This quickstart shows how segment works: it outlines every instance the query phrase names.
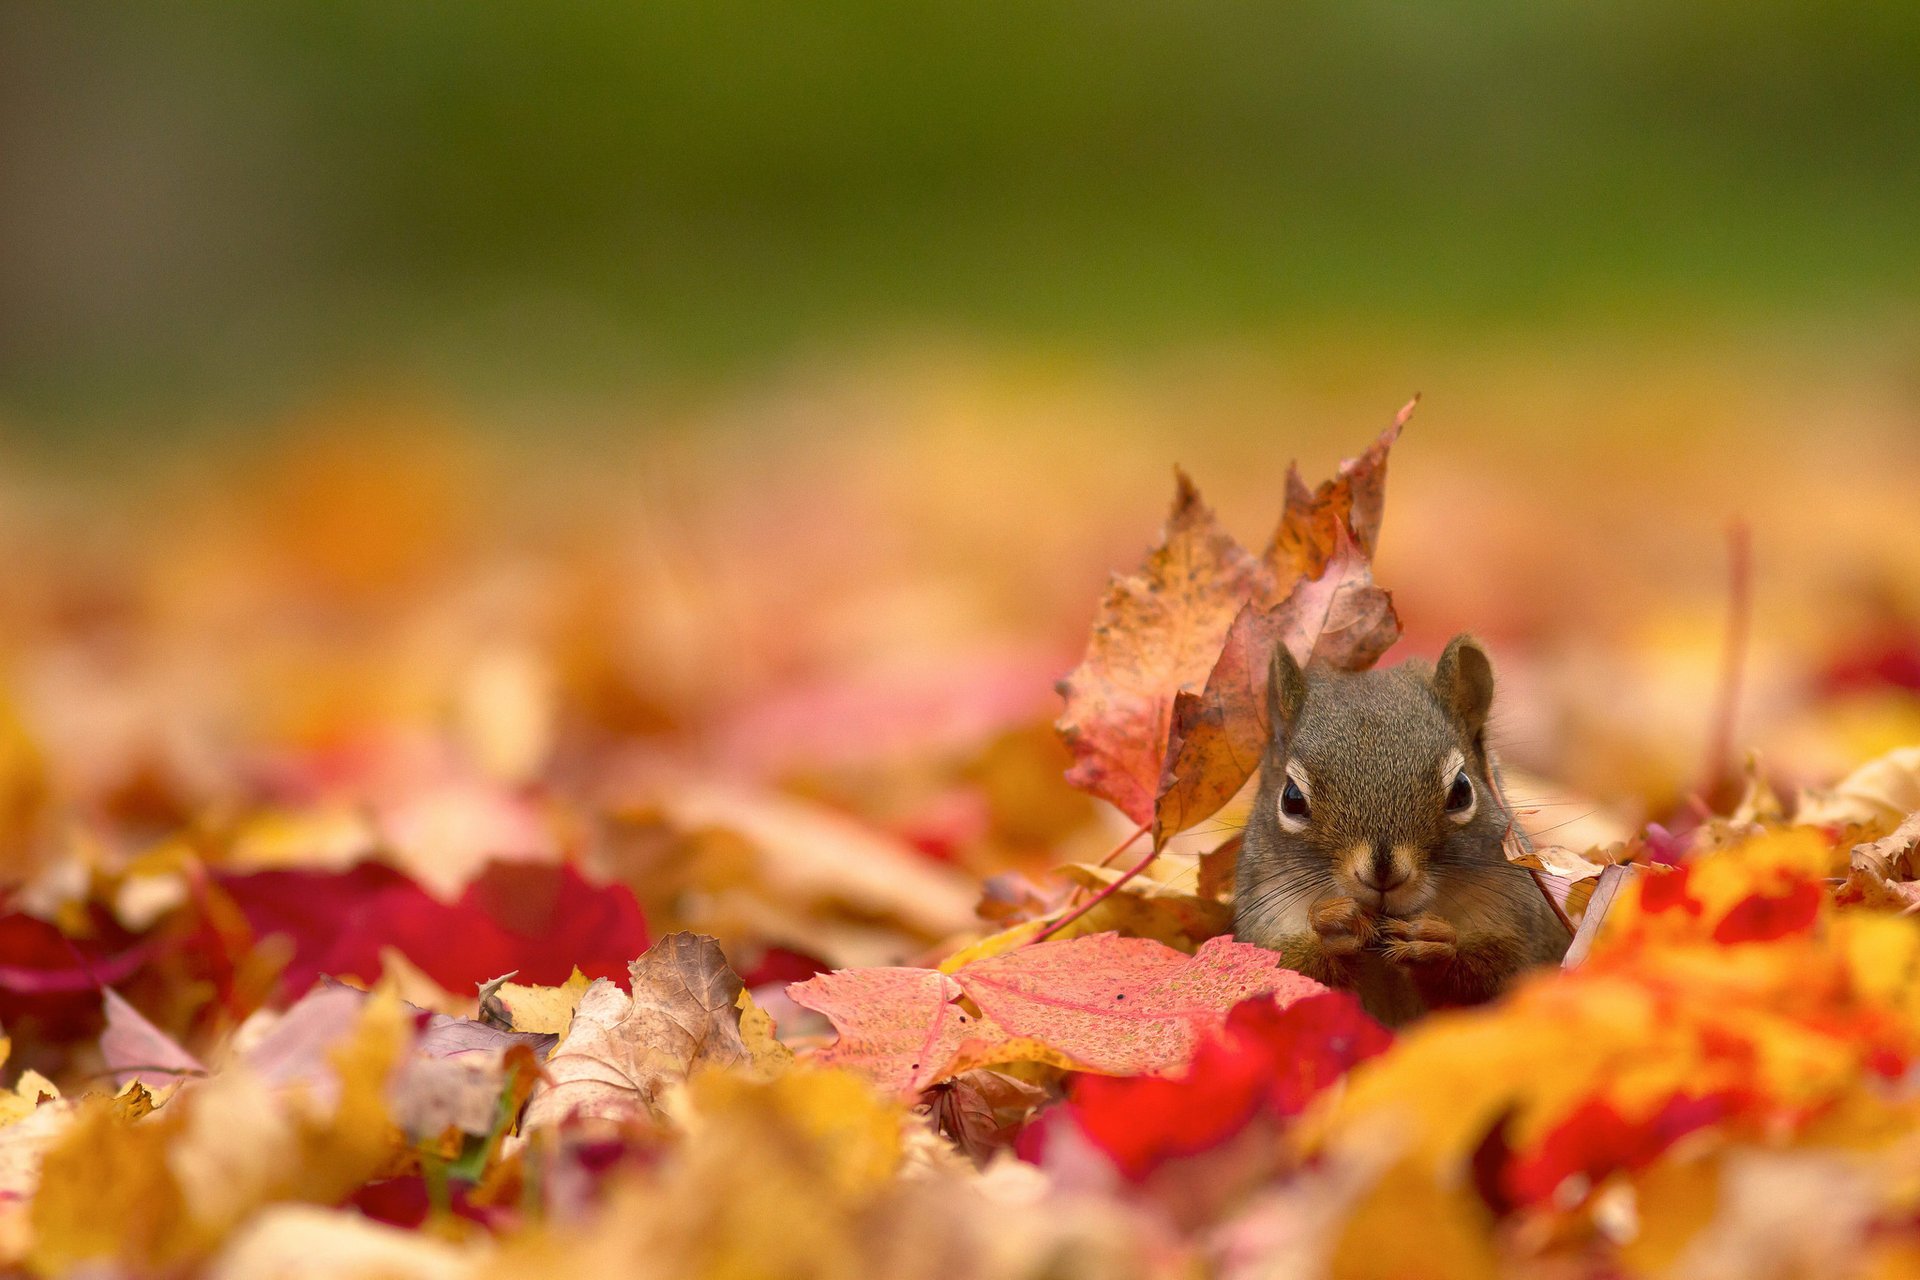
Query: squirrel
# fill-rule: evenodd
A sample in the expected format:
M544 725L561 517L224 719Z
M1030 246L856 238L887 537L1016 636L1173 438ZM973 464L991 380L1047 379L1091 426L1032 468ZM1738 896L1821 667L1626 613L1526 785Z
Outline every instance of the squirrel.
M1272 657L1267 703L1271 732L1236 874L1235 937L1278 951L1284 966L1357 995L1370 1015L1395 1027L1433 1008L1478 1003L1495 995L1523 968L1560 961L1571 938L1528 871L1508 861L1501 844L1513 821L1493 783L1497 773L1484 736L1494 692L1492 665L1480 644L1464 634L1451 641L1432 668L1411 661L1394 668L1356 673L1301 668L1282 643Z

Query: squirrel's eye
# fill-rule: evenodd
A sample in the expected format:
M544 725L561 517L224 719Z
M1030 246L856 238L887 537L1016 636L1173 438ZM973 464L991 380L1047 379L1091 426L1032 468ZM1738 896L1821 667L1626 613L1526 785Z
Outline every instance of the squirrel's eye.
M1464 770L1456 774L1447 794L1445 806L1448 813L1459 813L1472 807L1474 800L1473 784Z
M1279 807L1282 814L1290 818L1305 819L1309 813L1308 799L1296 782L1289 778L1286 782L1280 796Z

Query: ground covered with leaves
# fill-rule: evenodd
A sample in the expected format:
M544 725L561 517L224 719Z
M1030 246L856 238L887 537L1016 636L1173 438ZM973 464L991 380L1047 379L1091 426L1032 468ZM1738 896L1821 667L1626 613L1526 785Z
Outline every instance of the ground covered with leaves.
M888 544L908 456L865 453L866 471L736 475L734 485L628 501L526 465L503 487L445 435L361 433L243 460L226 480L130 529L97 520L98 506L23 486L7 529L7 699L0 706L0 1056L0 1268L43 1275L1044 1277L1897 1276L1920 1272L1920 754L1920 641L1894 592L1787 680L1753 604L1746 535L1701 627L1639 637L1640 651L1706 653L1704 678L1678 683L1553 652L1522 607L1480 622L1501 674L1515 858L1531 869L1575 940L1565 968L1528 975L1493 1004L1433 1014L1397 1031L1231 934L1233 865L1263 743L1271 652L1351 669L1432 652L1459 618L1421 615L1446 548L1400 560L1409 584L1380 580L1389 459L1421 445L1408 410L1324 480L1262 476L1280 522L1244 545L1181 473L1164 524L1130 514L1145 560L1039 625L996 626L1080 577L1008 550L1070 535L999 530L968 501L916 513L937 538ZM1771 725L1773 757L1738 754L1741 698ZM1676 749L1670 724L1693 713L1705 744Z

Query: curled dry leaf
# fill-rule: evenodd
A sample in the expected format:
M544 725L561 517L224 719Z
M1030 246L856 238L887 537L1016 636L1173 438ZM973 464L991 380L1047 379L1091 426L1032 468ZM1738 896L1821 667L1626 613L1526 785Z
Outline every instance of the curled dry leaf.
M602 978L589 986L575 1011L568 1032L545 1063L549 1082L538 1088L528 1103L524 1129L553 1127L572 1117L621 1122L656 1119L662 1091L702 1067L746 1065L752 1061L741 1035L739 997L744 988L712 938L678 932L663 938L630 966L631 996Z
M1920 810L1908 815L1893 832L1879 840L1858 844L1851 849L1850 864L1853 870L1872 874L1882 881L1909 881L1917 879L1913 858L1916 848L1920 846Z
M1794 820L1798 825L1839 827L1880 824L1883 831L1920 808L1920 745L1898 748L1855 769L1831 789L1802 791Z
M983 1165L996 1152L1007 1147L1018 1129L1048 1098L1046 1090L1002 1072L982 1069L966 1072L939 1087L932 1100L930 1117L938 1131L978 1165Z
M1289 466L1283 515L1264 556L1279 582L1320 577L1336 550L1342 531L1349 533L1363 555L1370 558L1376 552L1384 511L1388 453L1418 404L1417 397L1401 408L1394 420L1360 456L1342 462L1335 476L1309 492L1294 463Z

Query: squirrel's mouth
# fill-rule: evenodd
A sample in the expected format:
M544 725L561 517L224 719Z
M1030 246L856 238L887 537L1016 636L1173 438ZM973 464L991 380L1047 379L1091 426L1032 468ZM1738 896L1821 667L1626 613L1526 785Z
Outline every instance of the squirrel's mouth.
M1344 887L1360 905L1380 914L1397 916L1415 914L1427 905L1432 896L1431 881L1420 869L1420 863L1414 850L1404 845L1387 846L1368 843L1354 846L1339 862L1339 877Z

